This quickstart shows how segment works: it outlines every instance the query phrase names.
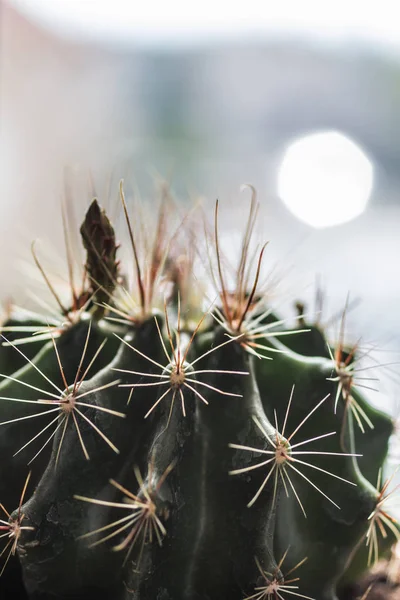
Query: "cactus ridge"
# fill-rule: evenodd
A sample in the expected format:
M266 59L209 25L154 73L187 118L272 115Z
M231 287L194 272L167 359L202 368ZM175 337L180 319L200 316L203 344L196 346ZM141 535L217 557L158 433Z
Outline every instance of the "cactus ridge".
M346 301L336 347L329 343L319 322L309 323L303 303L297 302L297 323L292 327L271 308L262 276L267 244L254 245L259 208L254 188L236 269L222 252L218 201L215 207L213 231L206 224L204 245L194 241L189 212L174 231L171 206L164 195L153 229L144 229L138 212L130 212L121 182L120 197L132 255L130 265L120 258L116 231L96 199L91 204L80 229L86 259L82 266L82 282L76 287L70 243L66 240L70 301L65 302L33 250L34 261L59 309L47 318L11 307L2 326L0 402L0 498L4 519L0 520L0 539L4 538L2 579L15 576L14 566L19 561L27 594L33 598L76 598L158 600L280 600L295 597L318 600L337 600L344 589L400 541L400 527L387 506L399 488L394 485L394 474L382 482L381 471L393 429L391 417L372 407L362 393L373 380L363 362L371 351L362 351L359 342L350 348L345 344ZM200 263L208 275L207 283L195 275ZM211 284L217 299L210 303L205 288ZM68 240L68 226L64 216L64 229Z

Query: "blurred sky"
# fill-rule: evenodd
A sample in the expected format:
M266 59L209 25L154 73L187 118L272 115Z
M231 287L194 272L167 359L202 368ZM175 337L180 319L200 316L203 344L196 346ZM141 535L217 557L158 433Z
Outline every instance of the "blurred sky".
M262 38L265 34L277 36L288 35L301 35L325 41L348 42L360 41L379 44L400 51L400 25L397 16L397 0L336 0L332 2L317 0L282 0L278 2L254 0L243 3L224 0L205 0L197 3L180 0L151 0L144 2L133 2L129 0L12 0L14 5L42 23L65 35L112 39L119 43L141 43L155 45L220 41L229 38Z

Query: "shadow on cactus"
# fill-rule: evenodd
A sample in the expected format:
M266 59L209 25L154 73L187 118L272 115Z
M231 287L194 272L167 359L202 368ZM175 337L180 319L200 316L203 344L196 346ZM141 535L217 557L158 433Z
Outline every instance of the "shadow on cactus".
M390 479L374 487L387 453L393 426L391 418L373 408L356 388L372 378L359 365L363 355L358 346L345 348L345 308L336 347L327 341L319 323L309 324L299 302L297 324L291 328L271 308L262 278L267 244L256 246L255 233L258 207L254 189L237 268L225 255L219 237L219 207L216 203L213 228L204 227L204 239L195 239L190 213L174 223L167 193L163 196L155 225L142 222L137 209L129 208L120 184L121 203L132 258L122 260L113 225L94 199L79 230L86 255L76 278L69 226L64 218L70 299L65 300L33 248L34 260L58 309L46 315L9 307L2 329L0 416L2 537L5 541L1 585L5 591L22 580L28 597L139 600L221 600L280 600L294 597L322 600L345 598L351 586L399 540L399 526L386 504L396 491Z

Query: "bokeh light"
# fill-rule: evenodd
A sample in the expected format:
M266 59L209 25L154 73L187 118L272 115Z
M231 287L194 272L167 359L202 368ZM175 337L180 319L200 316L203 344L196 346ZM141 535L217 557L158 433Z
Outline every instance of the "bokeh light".
M359 146L343 134L335 131L325 131L307 135L290 144L284 156L278 175L278 194L290 211L300 220L316 228L333 226L350 221L362 214L366 207L373 187L373 166L370 160Z

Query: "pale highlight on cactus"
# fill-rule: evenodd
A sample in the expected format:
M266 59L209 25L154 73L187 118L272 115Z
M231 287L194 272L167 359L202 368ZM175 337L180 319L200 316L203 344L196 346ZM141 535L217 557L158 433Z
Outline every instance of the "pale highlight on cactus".
M49 294L39 299L40 314L8 304L1 326L0 367L0 506L4 514L0 522L0 538L5 541L1 582L24 584L28 598L44 600L156 600L286 600L293 597L318 600L347 600L350 587L400 539L400 526L386 504L398 491L392 476L381 486L380 475L393 429L392 418L371 406L361 392L373 379L361 361L372 352L346 346L345 318L349 302L343 311L337 345L329 344L319 321L309 323L305 304L297 297L292 320L280 316L272 309L267 244L258 228L259 206L254 188L247 186L252 196L237 257L223 248L218 201L211 222L198 227L204 217L196 205L183 214L164 185L157 210L147 211L125 193L122 181L119 190L122 225L120 232L95 198L78 227L67 204L62 210L68 293L60 293L57 276L47 271L48 260L32 247L33 263ZM318 314L322 308L322 294L317 295ZM26 479L26 463L33 471Z

